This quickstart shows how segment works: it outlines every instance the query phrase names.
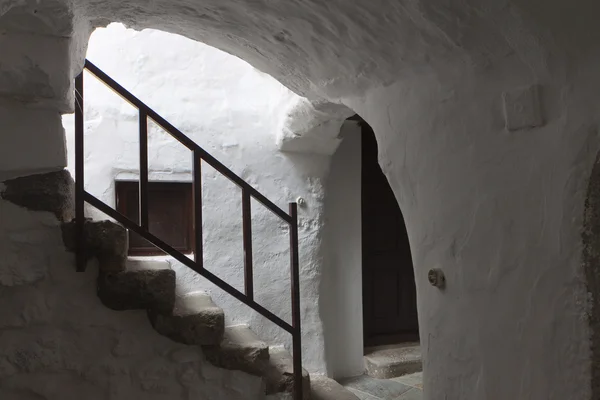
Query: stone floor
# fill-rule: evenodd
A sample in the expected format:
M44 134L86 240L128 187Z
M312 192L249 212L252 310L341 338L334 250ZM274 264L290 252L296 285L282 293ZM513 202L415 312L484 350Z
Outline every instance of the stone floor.
M365 354L364 358L366 371L365 374L379 379L388 379L400 376L411 374L422 371L422 356L419 342L407 342L398 344L365 348Z
M422 372L418 372L412 374L390 379L378 379L365 375L357 377L346 379L340 382L345 388L351 391L361 400L422 400Z

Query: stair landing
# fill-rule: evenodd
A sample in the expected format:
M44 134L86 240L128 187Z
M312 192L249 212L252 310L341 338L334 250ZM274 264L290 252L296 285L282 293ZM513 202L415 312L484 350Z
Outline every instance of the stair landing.
M382 379L388 379L418 372L422 370L421 351L419 343L403 343L403 344L366 348L364 358L365 362L366 374L375 378Z

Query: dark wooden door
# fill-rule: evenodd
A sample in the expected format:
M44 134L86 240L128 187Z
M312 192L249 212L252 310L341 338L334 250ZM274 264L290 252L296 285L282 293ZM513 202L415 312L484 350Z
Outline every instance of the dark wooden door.
M365 346L389 344L418 340L418 326L416 302L416 291L412 261L409 243L403 217L393 192L378 163L377 143L373 131L366 123L362 121L362 193L363 311Z

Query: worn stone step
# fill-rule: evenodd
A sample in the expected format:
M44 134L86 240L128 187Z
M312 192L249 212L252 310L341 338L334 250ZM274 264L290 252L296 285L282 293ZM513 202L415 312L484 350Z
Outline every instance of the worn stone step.
M175 273L171 268L169 263L165 261L154 261L128 260L125 270L120 272L109 272L101 271L98 278L98 296L104 305L114 310L126 310L145 309L159 312L170 313L173 309L175 301L175 288L176 284Z
M380 379L387 379L422 371L421 351L419 343L405 343L397 345L376 347L366 349L364 358L366 371L367 375Z
M224 314L223 310L214 304L209 294L199 291L176 297L174 306L171 312L164 312L153 310L149 311L150 320L155 329L160 333L177 342L192 345L215 345L221 342L224 332Z
M99 221L86 220L84 223L84 236L85 252L87 259L97 258L99 262L99 267L101 271L110 272L117 272L126 270L128 259L128 231L122 226L109 220ZM76 225L74 220L70 222L62 224L62 231L63 241L66 247L70 251L76 251Z
M232 370L240 370L255 375L262 375L265 368L266 362L269 358L269 349L267 344L258 338L256 334L246 325L226 327L222 342L217 346L205 346L204 352L207 359L216 366Z
M294 384L293 373L293 360L292 356L288 351L281 347L271 347L269 350L269 358L265 364L265 368L262 375L266 385L266 395L272 395L278 393L293 393ZM303 400L310 400L311 396L310 379L308 372L302 368Z
M311 390L311 400L360 400L356 395L345 388L334 380L324 376L311 376L310 382Z
M56 216L59 221L65 222L71 220L74 216L75 207L74 200L74 182L68 170L62 170L53 172L30 175L16 178L4 181L4 189L0 191L0 197L17 205L31 210L52 212Z

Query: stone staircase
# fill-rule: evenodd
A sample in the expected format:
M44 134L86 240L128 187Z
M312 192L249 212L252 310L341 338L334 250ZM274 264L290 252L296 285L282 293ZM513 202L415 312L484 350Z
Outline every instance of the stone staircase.
M109 221L91 221L86 221L84 230L87 256L98 259L100 271L98 279L97 294L103 304L113 310L146 310L150 321L156 331L176 342L193 346L201 346L206 359L217 367L245 372L262 378L265 384L267 399L291 399L294 384L292 355L282 347L270 346L259 338L247 325L225 326L225 312L215 304L209 294L201 291L177 295L175 272L167 261L149 261L131 260L127 258L128 234L125 228ZM331 379L316 376L312 382L307 372L303 369L304 399L323 400L359 400L356 396ZM75 251L74 222L63 224L63 240L68 250Z

